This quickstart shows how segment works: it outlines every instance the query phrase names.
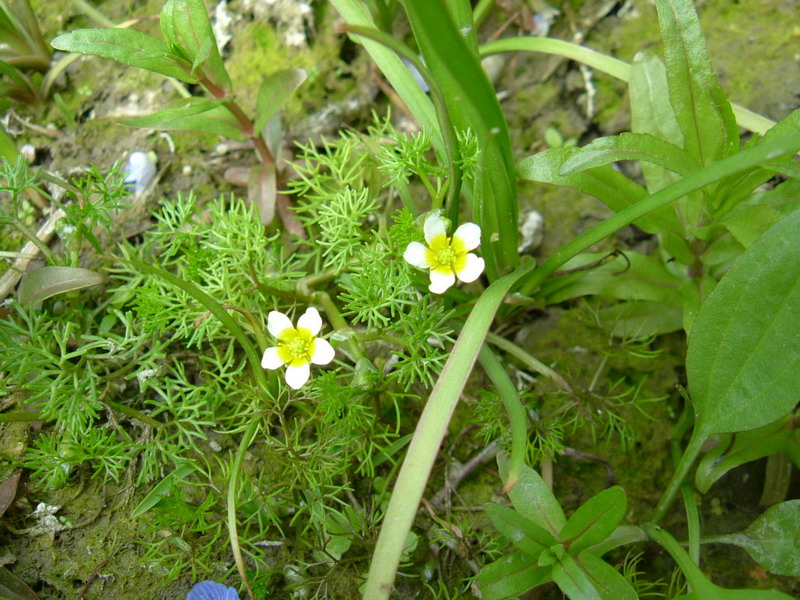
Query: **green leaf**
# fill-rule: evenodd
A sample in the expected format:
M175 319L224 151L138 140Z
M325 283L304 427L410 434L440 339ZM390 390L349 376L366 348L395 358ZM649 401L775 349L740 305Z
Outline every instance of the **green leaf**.
M245 137L234 116L223 106L225 99L207 99L196 97L191 97L180 99L167 104L165 108L150 115L122 121L124 125L146 128L154 128L166 130L188 130L206 133L212 133L236 140L244 140Z
M628 132L615 136L603 137L596 139L572 156L561 166L560 174L569 175L591 168L607 165L622 160L638 160L647 162L664 168L680 175L688 175L700 167L679 147L652 135L644 133L632 133Z
M0 569L0 597L3 600L39 600L37 594L32 591L29 586L6 568L3 565Z
M699 21L691 0L656 0L669 84L669 95L678 124L683 134L685 151L701 165L707 165L738 150L738 132L730 104L717 85L717 80L708 57Z
M40 302L56 295L89 287L100 284L103 280L103 276L93 271L78 267L56 266L45 266L34 271L27 275L20 284L18 295L19 302L24 305Z
M575 558L570 556L565 556L560 561L553 565L552 574L552 578L562 591L572 600L607 600L602 597L584 569L577 563Z
M596 556L600 556L613 549L623 545L627 545L648 540L647 535L640 527L631 525L619 525L613 533L602 542L590 548L589 551Z
M171 494L178 482L196 470L197 466L188 460L176 466L175 470L165 476L145 497L134 510L131 514L131 518L135 518L143 514L152 508L163 498Z
M57 37L50 42L55 49L64 51L110 58L124 64L141 68L175 78L188 83L197 83L197 80L188 73L190 66L176 56L164 42L131 29L81 29Z
M700 462L696 471L695 480L696 487L704 495L712 485L730 470L741 465L779 452L785 448L793 432L788 426L791 417L787 416L771 424L749 431L738 433L734 436L727 435L723 436L720 444L707 453ZM733 437L733 444L729 443Z
M260 132L271 118L275 115L283 102L298 88L307 80L307 72L303 69L285 69L269 75L262 83L258 91L257 100L256 116L254 128L255 132Z
M649 195L645 189L608 165L588 169L574 174L564 175L560 173L561 167L565 162L581 150L569 147L543 151L524 159L518 164L517 173L520 178L535 181L570 187L584 193L594 196L618 213ZM660 233L668 231L681 235L682 229L672 207L662 207L651 214L636 221L636 224L649 233Z
M558 535L566 522L566 518L561 507L549 487L535 470L525 465L522 470L518 481L508 494L517 512L554 536ZM507 474L510 464L507 454L498 454L498 464L503 481L507 479Z
M550 581L551 568L539 566L519 550L482 567L477 577L477 582L485 600L502 600L520 596L529 590Z
M576 558L576 562L585 572L589 580L598 591L603 600L637 600L638 596L634 589L618 571L591 551L584 551Z
M565 544L569 553L575 555L586 549L607 539L615 530L626 513L627 503L626 494L620 486L613 486L595 495L577 509L562 529L558 537L559 541Z
M720 536L711 541L721 542L736 545L746 550L751 557L762 566L775 574L796 577L800 576L800 500L791 500L774 505L768 509L742 532Z
M486 513L500 533L509 540L520 550L530 557L531 562L535 562L541 552L558 543L555 537L529 519L522 516L514 510L490 502L485 508Z
M600 309L598 314L602 325L615 337L638 338L669 333L681 330L684 322L683 307L675 305L649 301L627 301Z
M686 363L689 388L696 413L697 429L704 435L750 430L767 424L787 414L797 402L797 391L800 387L800 336L797 331L800 320L800 241L797 236L800 226L800 210L783 219L746 250L702 304L690 333Z
M208 14L203 0L168 0L162 9L161 25L165 38L173 49L178 48L186 54L185 58L193 64L191 72L195 72L198 67L202 67L202 73L215 85L228 92L232 89L231 81L221 58Z
M747 247L760 237L770 228L780 221L784 215L779 211L769 206L761 204L756 204L728 214L720 222L734 237L743 247Z

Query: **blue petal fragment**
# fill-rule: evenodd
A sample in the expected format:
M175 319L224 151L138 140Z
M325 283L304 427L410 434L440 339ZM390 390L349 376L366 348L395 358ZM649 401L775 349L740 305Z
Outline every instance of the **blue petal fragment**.
M211 581L203 581L194 585L187 596L186 600L240 600L237 591L233 588Z

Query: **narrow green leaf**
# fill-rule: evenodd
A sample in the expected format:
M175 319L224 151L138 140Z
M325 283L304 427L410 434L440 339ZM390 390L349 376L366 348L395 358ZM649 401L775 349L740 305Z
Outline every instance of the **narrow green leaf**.
M559 541L565 543L570 554L575 555L589 547L602 542L612 534L626 513L627 503L626 494L620 486L613 486L595 495L575 511L559 534Z
M614 211L619 212L648 196L647 190L620 173L608 165L589 169L574 174L564 175L560 174L561 166L574 155L581 151L570 147L547 150L527 157L518 164L517 173L521 179L566 186L596 197ZM680 235L682 229L672 207L662 207L652 214L638 220L636 224L649 233L673 232Z
M189 73L190 66L173 54L164 42L131 29L82 29L58 36L50 42L54 48L62 51L93 55L114 60L127 65L141 68L175 78L188 83L198 83Z
M558 543L555 537L532 521L522 516L514 510L490 502L485 508L486 513L500 533L512 542L514 546L529 556L531 562L535 562L541 552Z
M128 126L169 130L189 130L207 133L212 133L236 140L246 139L235 118L224 106L225 99L216 99L212 100L196 97L190 97L180 99L170 103L163 109L147 116L124 120L123 124Z
M516 551L483 567L476 578L484 600L502 600L519 597L529 590L550 581L551 567L540 567L527 556L520 551Z
M221 58L208 14L203 0L168 0L162 11L162 29L165 33L165 39L186 52L188 60L194 63L193 72L200 65L204 74L212 83L228 92L232 89L231 81Z
M599 138L581 148L579 152L570 157L560 168L560 174L569 175L591 168L610 164L622 160L638 160L647 162L664 168L680 175L686 175L700 168L681 148L652 135L644 133L632 133L628 132L619 135Z
M19 302L24 305L40 302L56 295L89 287L100 284L103 280L103 276L93 271L78 267L56 266L45 266L30 273L23 279L20 285L18 295Z
M627 301L600 309L599 314L601 324L608 329L612 336L627 338L638 338L669 333L683 329L684 319L684 310L682 305L667 304L649 301Z
M22 580L12 573L3 565L0 569L0 597L4 600L39 600L37 594L31 590L29 586Z
M576 562L575 558L568 556L564 556L560 561L553 565L552 574L552 578L562 591L572 600L605 600L594 585L585 570Z
M625 525L619 525L611 535L602 542L589 549L591 553L598 557L613 549L623 545L627 545L647 540L647 535L639 526Z
M135 518L143 514L152 508L163 498L171 494L178 482L196 470L197 466L189 461L179 463L174 470L168 474L154 487L136 507L131 514L131 518Z
M554 536L558 535L566 522L566 518L560 505L550 489L538 473L528 466L524 466L517 483L508 494L517 512ZM501 474L505 481L509 465L508 457L504 454L498 454L498 463Z
M701 165L706 165L725 156L738 149L738 138L731 106L718 87L716 77L708 57L699 21L691 0L656 0L669 84L669 96L684 139L684 150Z
M426 64L444 95L449 119L457 130L470 129L476 134L481 151L482 167L477 171L473 191L473 210L476 221L482 228L483 254L487 264L487 273L493 278L518 263L517 240L517 216L518 206L513 154L507 124L493 88L482 68L476 50L470 47L453 21L444 3L427 0L407 0L404 5L419 47L423 54Z
M618 571L591 551L583 551L575 560L579 567L583 569L592 585L598 590L600 597L606 600L637 600L638 596L634 589Z
M270 119L275 115L283 102L307 80L307 72L301 68L280 70L268 76L262 83L258 91L257 100L256 116L254 128L255 132L259 133Z
M742 532L720 536L715 541L736 545L746 550L755 561L773 573L786 576L800 577L800 500L791 500L774 505L769 508Z
M796 234L800 229L800 211L796 211L780 221L744 252L703 303L690 332L686 364L690 392L696 411L697 428L707 435L754 429L774 421L787 414L797 402L797 391L800 387L800 336L797 331L800 320L800 243Z

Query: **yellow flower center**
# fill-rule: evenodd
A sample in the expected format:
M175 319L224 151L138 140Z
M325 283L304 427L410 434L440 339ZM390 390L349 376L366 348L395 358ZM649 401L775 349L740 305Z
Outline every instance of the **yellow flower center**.
M278 342L278 355L288 366L300 366L311 361L315 347L315 337L310 331L304 328L291 328L284 331L281 335Z
M466 265L468 252L461 239L456 237L451 239L444 234L439 234L432 239L428 248L426 257L430 265L432 270L444 274L457 273L464 269Z

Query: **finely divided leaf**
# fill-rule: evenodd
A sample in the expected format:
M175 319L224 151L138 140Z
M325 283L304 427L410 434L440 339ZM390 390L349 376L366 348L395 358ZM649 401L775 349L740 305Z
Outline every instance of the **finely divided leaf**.
M191 67L171 52L169 46L162 41L131 29L117 29L82 29L58 36L50 42L54 48L64 51L110 58L124 64L145 69L181 80L188 83L198 83L188 72Z
M744 252L703 303L690 331L686 364L690 393L695 406L697 427L704 435L750 430L767 424L787 414L797 402L797 391L800 387L800 237L800 211L795 211L774 226Z

